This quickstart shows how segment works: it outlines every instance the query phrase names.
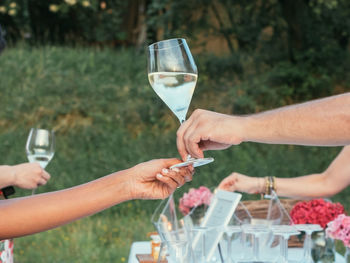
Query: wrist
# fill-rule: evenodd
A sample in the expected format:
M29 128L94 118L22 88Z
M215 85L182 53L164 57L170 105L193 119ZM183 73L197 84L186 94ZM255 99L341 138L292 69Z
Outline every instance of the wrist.
M137 199L137 197L135 193L135 190L134 173L132 168L130 168L125 170L117 172L118 188L118 192L122 193L123 198L126 202L126 200L130 200Z
M247 123L246 117L238 116L230 116L230 117L226 119L225 126L226 135L225 142L229 142L229 144L233 145L237 145L245 141L246 141L246 121ZM234 135L234 136L231 135L235 134Z
M14 185L16 184L16 175L15 171L14 166L4 165L2 166L1 167L0 173L1 179L1 188Z
M256 193L259 194L263 194L265 191L265 178L258 177L257 180L257 186Z

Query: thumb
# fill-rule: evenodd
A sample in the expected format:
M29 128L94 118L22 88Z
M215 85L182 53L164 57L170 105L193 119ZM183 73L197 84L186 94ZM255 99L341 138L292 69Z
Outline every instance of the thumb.
M163 166L166 168L170 167L174 165L182 162L182 161L176 158L170 158L166 159L162 159L163 161Z

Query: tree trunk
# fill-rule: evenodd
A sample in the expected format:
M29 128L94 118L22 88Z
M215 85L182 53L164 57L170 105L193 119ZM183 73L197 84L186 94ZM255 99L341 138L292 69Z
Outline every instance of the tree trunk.
M307 15L308 9L307 3L303 0L279 0L281 7L283 16L288 26L288 47L289 57L292 62L295 62L295 50L302 51L305 47L305 39L303 27L306 26L305 19Z

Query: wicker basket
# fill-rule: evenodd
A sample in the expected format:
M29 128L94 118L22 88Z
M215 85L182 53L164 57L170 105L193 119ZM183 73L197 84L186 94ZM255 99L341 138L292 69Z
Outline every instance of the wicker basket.
M271 200L264 200L242 201L242 203L249 212L254 219L266 219L268 209L270 201ZM290 199L280 199L280 201L288 215L295 204L302 200ZM300 234L299 236L293 236L289 239L288 246L291 247L302 247L303 245L303 236L302 238ZM246 213L243 207L239 206L236 210L235 214L239 217L241 215L243 215L243 213ZM286 216L287 217L283 217L281 224L286 224L286 225L290 224L290 219ZM273 219L273 214L278 211L272 211L272 217Z

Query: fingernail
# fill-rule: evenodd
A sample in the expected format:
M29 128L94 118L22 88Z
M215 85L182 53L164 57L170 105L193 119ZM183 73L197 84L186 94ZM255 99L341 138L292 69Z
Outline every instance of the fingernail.
M163 178L163 175L159 173L155 176L160 179Z
M176 167L171 169L171 170L175 172L179 172L180 170Z
M186 176L184 177L185 181L185 182L189 182L190 181L190 177Z
M169 170L165 168L163 168L162 171L162 173L167 174L168 174Z

